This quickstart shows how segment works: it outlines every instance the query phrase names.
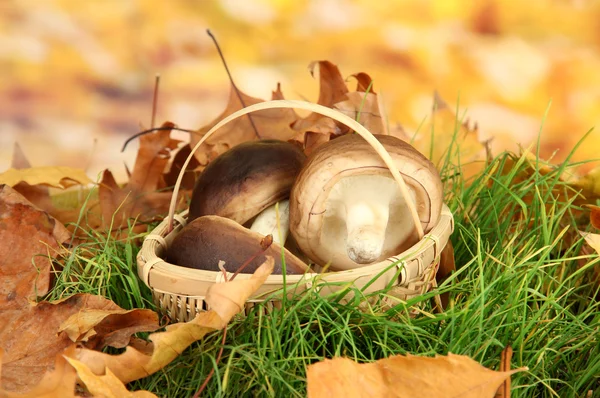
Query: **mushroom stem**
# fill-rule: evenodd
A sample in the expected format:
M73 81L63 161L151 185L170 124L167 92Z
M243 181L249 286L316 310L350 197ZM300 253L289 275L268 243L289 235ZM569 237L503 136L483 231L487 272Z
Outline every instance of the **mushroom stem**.
M289 233L289 200L280 201L262 211L255 219L250 228L253 231L265 236L271 234L273 237L273 241L283 246ZM278 230L277 211L279 214L279 223L280 231Z
M374 262L381 256L385 239L386 230L389 216L389 205L383 204L363 202L362 201L346 205L346 225L347 231L346 248L348 256L355 262L359 264L366 264Z

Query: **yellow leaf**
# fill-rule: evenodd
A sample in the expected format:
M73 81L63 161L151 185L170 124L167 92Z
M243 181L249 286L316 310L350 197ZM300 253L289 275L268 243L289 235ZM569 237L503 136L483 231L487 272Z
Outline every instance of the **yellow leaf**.
M307 389L309 398L333 397L356 398L360 397L381 398L386 397L418 398L422 397L435 398L440 397L483 398L493 398L498 388L508 376L527 368L517 369L505 372L498 372L486 368L467 356L448 354L448 356L420 357L410 355L404 356L399 355L377 361L373 363L359 364L349 359L343 358L328 359L309 366L307 372Z
M83 363L72 358L65 358L76 370L79 377L93 396L109 398L128 398L132 397L141 398L156 398L157 396L150 392L146 391L138 391L132 392L127 390L123 383L108 369L105 375L101 376L96 375Z
M59 166L47 166L43 167L36 167L20 169L11 168L0 175L0 184L6 184L12 187L21 182L25 182L30 185L42 185L65 189L71 186L89 184L94 182L85 174L84 170L69 167Z
M598 253L600 254L600 234L585 233L585 232L580 231L580 233L584 238L587 244L592 248Z

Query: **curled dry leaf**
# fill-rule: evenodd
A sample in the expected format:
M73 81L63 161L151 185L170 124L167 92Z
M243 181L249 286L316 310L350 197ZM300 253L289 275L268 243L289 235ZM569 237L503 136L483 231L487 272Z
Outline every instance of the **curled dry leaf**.
M71 366L77 371L77 375L86 387L89 392L95 397L112 398L156 398L156 395L147 391L128 391L122 382L108 369L105 375L99 376L95 375L85 364L72 358L67 357L66 359Z
M128 345L133 334L140 332L151 332L159 328L158 315L153 311L145 309L124 310L111 301L106 300L102 308L84 308L80 311L73 314L59 325L58 333L63 332L74 342L85 342L88 348L102 349L107 346L122 348Z
M33 386L28 392L24 393L17 392L6 389L0 384L0 397L5 398L75 398L75 384L77 377L75 369L66 361L65 356L72 355L74 351L74 345L72 345L63 352L57 353L54 357L54 361L53 370L46 373L37 385ZM2 371L2 363L4 362L2 349L0 347L0 374Z
M522 368L504 372L493 371L484 367L469 357L450 354L448 356L420 357L410 355L389 357L373 363L359 364L349 359L343 358L327 359L309 366L307 370L307 389L309 398L317 398L344 397L348 398L361 397L382 398L387 397L418 398L422 397L437 398L453 397L470 398L493 398L499 386L512 374L527 369Z
M165 331L151 334L149 338L153 345L139 350L140 345L136 341L136 348L131 345L127 347L125 352L119 355L112 355L84 348L78 349L74 358L86 365L95 375L105 375L109 369L119 380L125 383L151 375L164 367L172 361L194 342L201 339L208 333L222 329L243 306L248 297L256 291L270 274L272 270L273 265L272 259L259 267L251 278L218 284L211 287L219 286L217 294L212 293L209 289L207 300L210 306L218 309L223 317L213 310L198 314L192 321L174 324L167 326Z

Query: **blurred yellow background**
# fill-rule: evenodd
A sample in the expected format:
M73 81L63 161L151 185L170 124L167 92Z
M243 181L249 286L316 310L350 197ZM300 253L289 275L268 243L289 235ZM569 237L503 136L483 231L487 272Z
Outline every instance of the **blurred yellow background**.
M219 41L238 87L249 95L268 99L279 81L286 98L317 100L318 83L306 70L311 61L324 59L336 63L345 77L361 71L370 74L385 107L384 112L390 124L400 123L409 131L415 131L431 111L434 89L453 107L460 105L460 113L478 124L481 141L493 136L492 150L512 149L536 140L541 127L542 156L549 158L556 149L555 163L563 159L583 134L600 122L600 2L581 0L498 0L462 1L270 0L160 1L2 0L0 4L0 171L9 168L13 143L18 140L33 165L67 165L85 168L92 179L107 166L118 176L124 177L123 163L133 164L135 144L122 154L119 150L125 139L150 123L154 75L161 74L157 124L167 119L182 127L195 129L217 116L224 109L229 92L229 80L205 29L210 28ZM600 132L596 130L576 153L575 160L599 158Z

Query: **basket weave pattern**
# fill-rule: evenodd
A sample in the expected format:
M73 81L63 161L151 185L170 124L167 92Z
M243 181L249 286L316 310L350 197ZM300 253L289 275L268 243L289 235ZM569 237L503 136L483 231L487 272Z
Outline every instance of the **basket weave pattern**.
M386 294L402 302L423 294L430 290L433 286L438 268L440 256L454 228L452 215L448 208L444 206L441 219L437 226L419 242L405 252L386 260L382 263L349 271L332 272L325 274L287 275L287 287L294 285L300 287L296 291L322 287L319 292L323 295L336 291L338 287L326 282L353 282L356 287L361 288L381 273L378 279L367 288L366 292L381 290L391 282L392 287ZM146 238L137 258L138 274L144 283L151 288L155 304L163 314L174 320L185 321L193 319L198 313L207 309L204 298L209 287L215 283L223 283L225 279L223 273L185 268L167 263L162 257L171 241L186 223L187 211L175 216L176 228L168 234L167 219L158 225ZM263 302L265 294L281 288L283 284L281 275L274 275L269 277L261 290L246 303L246 310L252 308L256 302ZM275 298L270 298L262 309L267 312L281 303ZM249 274L239 274L237 278L249 278Z

